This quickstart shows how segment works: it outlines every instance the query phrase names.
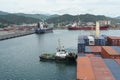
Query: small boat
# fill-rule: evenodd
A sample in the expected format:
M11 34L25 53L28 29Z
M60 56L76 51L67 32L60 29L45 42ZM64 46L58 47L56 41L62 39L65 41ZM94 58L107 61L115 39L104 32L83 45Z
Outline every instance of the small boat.
M40 61L50 61L63 62L75 62L77 57L78 56L74 53L69 53L63 48L65 47L61 47L60 42L60 40L58 40L59 46L57 49L57 52L54 54L43 54L38 57L40 57Z

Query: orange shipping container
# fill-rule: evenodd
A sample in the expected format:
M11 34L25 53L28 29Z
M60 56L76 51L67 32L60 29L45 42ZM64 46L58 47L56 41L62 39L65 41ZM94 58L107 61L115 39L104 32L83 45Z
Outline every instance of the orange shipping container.
M112 74L102 59L103 58L99 58L94 57L90 58L90 59L92 66L95 76L96 80L115 80Z
M77 60L77 80L95 80L95 78L92 68L90 60L88 57L78 57Z
M95 53L101 53L101 46L90 46L92 52Z

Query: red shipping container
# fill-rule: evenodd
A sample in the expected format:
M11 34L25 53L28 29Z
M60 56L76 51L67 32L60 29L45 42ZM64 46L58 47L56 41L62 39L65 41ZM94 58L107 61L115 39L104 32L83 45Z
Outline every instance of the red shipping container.
M107 37L108 43L109 44L110 44L114 46L118 46L119 44L120 37L114 36L109 36Z
M120 59L120 54L114 50L110 47L108 46L104 46L103 45L101 54L103 58L107 58L116 59Z

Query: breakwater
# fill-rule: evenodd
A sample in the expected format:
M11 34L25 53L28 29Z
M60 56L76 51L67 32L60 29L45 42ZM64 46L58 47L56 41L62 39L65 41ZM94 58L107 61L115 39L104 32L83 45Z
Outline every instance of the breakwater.
M28 35L36 33L33 31L35 30L27 30L25 31L0 31L0 40L4 40L14 38Z

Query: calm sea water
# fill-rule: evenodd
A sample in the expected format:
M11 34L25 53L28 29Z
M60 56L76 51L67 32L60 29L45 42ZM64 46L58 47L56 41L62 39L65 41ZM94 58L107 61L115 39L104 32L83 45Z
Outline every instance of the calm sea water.
M65 47L66 48L77 48L77 41L78 35L86 35L91 34L94 32L86 31L77 31L59 30L54 30L53 33L42 34L36 35L38 34L34 34L22 37L12 39L1 41L0 42L0 80L75 80L76 78L76 65L74 64L69 64L50 62L40 62L39 59L39 55L42 53L52 53L56 52L57 42L60 37L61 42ZM120 31L118 30L110 30L108 31L102 31L101 30L102 34L113 35L118 35L119 37Z

